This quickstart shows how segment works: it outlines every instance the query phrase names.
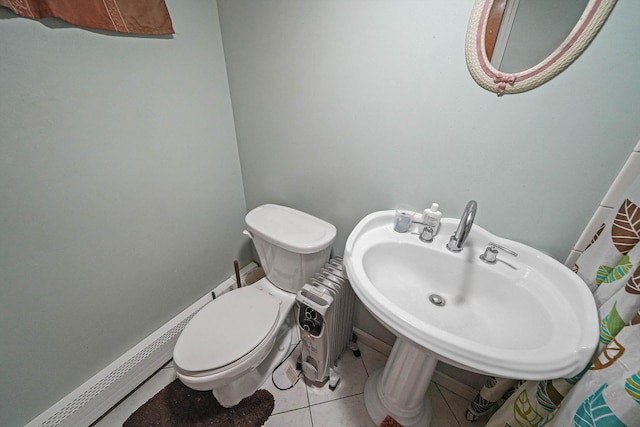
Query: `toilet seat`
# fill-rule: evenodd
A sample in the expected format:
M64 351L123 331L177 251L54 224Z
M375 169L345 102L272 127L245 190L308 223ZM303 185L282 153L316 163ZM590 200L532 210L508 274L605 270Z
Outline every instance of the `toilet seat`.
M182 374L198 377L211 375L222 369L226 371L240 364L252 366L254 358L258 364L265 350L270 351L277 329L278 320L280 316L280 301L257 286L250 286L231 291L212 301L200 310L189 322L181 334L174 348L174 363Z

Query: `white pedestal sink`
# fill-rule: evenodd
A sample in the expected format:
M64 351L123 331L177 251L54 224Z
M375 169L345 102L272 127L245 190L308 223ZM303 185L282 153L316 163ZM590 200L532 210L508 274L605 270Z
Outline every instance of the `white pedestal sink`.
M597 311L590 291L581 279L559 262L526 245L500 238L474 224L462 252L452 253L445 248L448 238L455 230L459 220L444 218L439 232L432 243L420 242L416 232L398 233L393 230L394 211L380 211L365 217L352 231L345 248L344 264L355 292L368 310L398 337L384 369L373 374L365 385L365 402L370 416L377 425L389 414L405 427L430 425L431 409L425 395L438 359L471 371L510 378L540 380L574 376L586 366L597 346L599 327ZM500 255L497 264L489 265L479 259L490 241L518 252L518 257Z

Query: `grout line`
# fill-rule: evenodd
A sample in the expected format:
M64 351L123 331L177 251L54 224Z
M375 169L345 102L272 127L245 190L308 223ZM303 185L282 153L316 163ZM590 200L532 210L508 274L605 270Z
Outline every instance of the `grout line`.
M303 373L303 377L302 379L305 387L305 391L307 399L307 408L308 408L311 420L312 427L313 427L313 418L310 409L311 403L310 405L309 391L309 387L307 384L306 379Z
M309 408L309 406L301 406L303 407L295 408L294 408L271 414L272 416L275 415L279 415L283 414L297 411Z
M447 409L449 409L449 414L451 414L451 416L447 418L455 420L456 424L460 427L461 427L460 422L453 411L453 409L451 405L440 389L439 385L434 383L433 385L435 386L436 390L444 402L447 406ZM433 416L434 414L432 410L431 414L432 422L433 420Z
M449 401L444 395L440 389L440 386L437 384L435 384L435 387L438 392L443 399L447 406L451 415L451 418L453 418L459 427L462 427L456 416L452 407ZM433 418L433 414L432 412L432 416Z
M309 413L309 417L311 421L311 426L313 427L314 425L313 417L311 409L311 407L308 407L307 409Z
M362 361L364 366L365 372L367 376L367 379L371 374L368 369L366 363L364 363L364 360Z
M313 419L313 415L311 409L310 405L309 407L308 405L307 409L309 413L309 417L311 421L311 426L313 427L314 425Z
M361 393L356 393L348 395L337 397L333 399L327 400L325 401L312 404L309 405L309 407L314 406L318 406L326 403L338 401L339 400L348 398L364 394L364 392L359 392Z

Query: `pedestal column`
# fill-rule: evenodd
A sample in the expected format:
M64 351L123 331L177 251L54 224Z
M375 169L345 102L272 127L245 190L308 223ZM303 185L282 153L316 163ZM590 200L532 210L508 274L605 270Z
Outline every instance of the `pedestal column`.
M373 373L367 381L364 394L366 407L374 423L378 426L388 414L405 427L428 427L431 419L431 408L426 393L438 360L430 355L422 348L398 336L384 368Z

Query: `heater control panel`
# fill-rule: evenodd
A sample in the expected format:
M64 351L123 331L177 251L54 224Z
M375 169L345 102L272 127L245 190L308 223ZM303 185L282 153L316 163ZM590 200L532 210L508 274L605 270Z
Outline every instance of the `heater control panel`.
M299 317L298 321L301 328L305 331L314 336L318 336L321 334L323 325L323 316L317 311L313 308L303 303L300 303L299 312Z

